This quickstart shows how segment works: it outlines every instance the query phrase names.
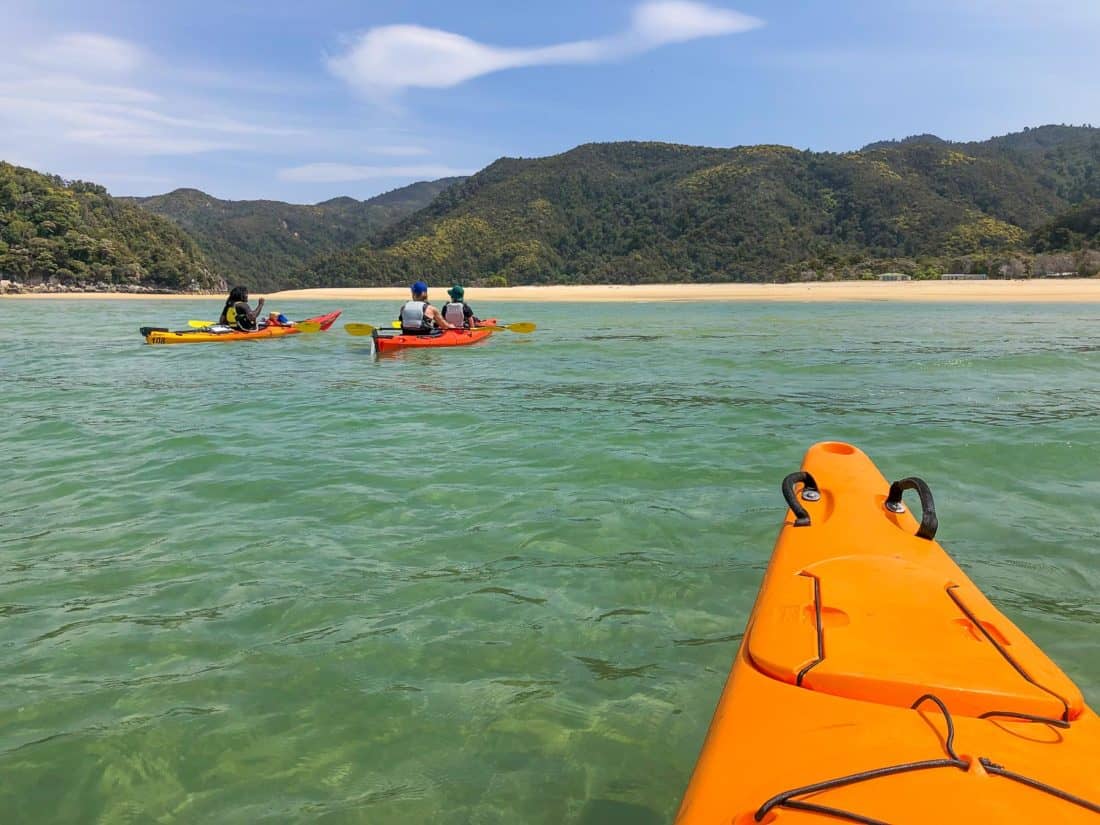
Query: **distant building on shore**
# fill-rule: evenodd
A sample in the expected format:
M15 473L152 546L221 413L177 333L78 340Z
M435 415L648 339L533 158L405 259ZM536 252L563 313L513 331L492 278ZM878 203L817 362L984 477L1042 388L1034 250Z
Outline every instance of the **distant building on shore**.
M964 273L950 273L940 275L940 280L987 280L988 276L986 273L972 273L968 274Z
M889 272L887 273L882 273L878 275L878 280L883 281L907 281L912 280L912 276L904 273Z
M1068 272L1046 273L1038 276L1042 278L1073 278L1080 277L1076 271L1066 271Z

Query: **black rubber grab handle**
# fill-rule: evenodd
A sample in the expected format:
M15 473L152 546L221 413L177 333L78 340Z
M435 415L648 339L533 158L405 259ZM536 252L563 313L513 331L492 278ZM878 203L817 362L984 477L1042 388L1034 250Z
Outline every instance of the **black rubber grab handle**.
M795 484L802 483L804 496L808 490L813 495L807 500L815 500L821 496L817 483L811 474L805 471L798 471L788 475L782 482L782 493L789 507L795 516L794 527L810 526L811 522L807 511L798 499L795 490Z
M916 490L919 496L922 510L920 526L916 534L917 537L930 540L934 538L938 528L938 520L935 510L935 505L931 491L927 483L917 477L907 477L891 484L885 506L893 512L900 512L902 497L904 490Z

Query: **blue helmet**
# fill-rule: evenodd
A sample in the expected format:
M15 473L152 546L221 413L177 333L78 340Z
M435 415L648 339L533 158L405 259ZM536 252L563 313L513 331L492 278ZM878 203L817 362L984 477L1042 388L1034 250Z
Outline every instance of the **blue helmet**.
M411 285L411 290L412 294L426 294L428 291L428 286L426 282L422 281L417 281Z

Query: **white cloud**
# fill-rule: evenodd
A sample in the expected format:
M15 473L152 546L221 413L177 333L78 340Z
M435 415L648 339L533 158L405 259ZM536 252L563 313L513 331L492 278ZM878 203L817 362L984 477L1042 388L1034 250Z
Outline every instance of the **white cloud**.
M92 100L104 103L155 103L160 99L158 95L143 89L97 82L73 75L52 73L31 75L20 78L10 67L4 66L9 78L0 88L0 92L7 96L33 100Z
M135 71L145 60L144 50L126 41L98 34L84 33L70 33L52 39L33 55L36 62L83 73L100 73L123 74Z
M52 147L51 154L63 155L66 150L91 149L119 156L188 155L213 151L254 148L264 140L269 144L283 138L307 134L301 130L265 124L263 119L235 109L232 117L206 100L196 101L189 96L196 90L164 92L147 88L150 81L160 82L174 71L149 55L143 48L126 41L97 34L79 33L54 36L36 49L34 43L8 43L0 63L0 75L6 79L0 87L0 127L5 151L20 152L31 146L37 153Z
M314 163L279 170L278 175L279 179L284 181L316 183L339 183L388 178L403 178L434 179L472 174L475 170L455 168L442 165L385 166L358 165L331 163Z
M603 38L570 42L535 48L506 48L483 44L459 34L415 25L392 25L373 28L358 37L345 52L326 60L331 72L372 97L383 97L409 87L448 88L482 75L506 69L540 65L587 64L618 60L667 44L748 31L764 24L761 20L732 10L714 7L692 0L652 0L635 7L630 27L624 32Z
M704 37L733 34L749 30L763 25L761 20L730 10L712 7L687 0L665 0L661 2L646 2L635 10L633 17L633 32L641 39L656 46L670 43L683 42Z

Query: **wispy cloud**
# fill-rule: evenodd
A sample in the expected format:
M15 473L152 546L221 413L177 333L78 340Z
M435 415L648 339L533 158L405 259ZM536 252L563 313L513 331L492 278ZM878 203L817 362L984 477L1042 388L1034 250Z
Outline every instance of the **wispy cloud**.
M688 0L652 0L635 7L628 29L616 35L531 48L509 48L483 44L456 33L414 25L391 25L374 28L358 36L343 53L327 59L330 71L370 97L384 98L409 87L449 88L490 72L541 65L590 64L619 60L669 44L748 31L764 24L761 20L735 11Z
M145 61L146 56L141 48L127 41L99 34L89 33L70 33L54 38L33 54L32 59L38 63L59 68L82 72L124 74L136 69Z
M322 162L308 164L279 170L278 174L279 180L302 183L339 183L391 178L433 179L474 174L475 170L435 165L385 166L330 163Z
M86 32L57 35L42 44L7 43L0 67L5 83L0 86L0 149L17 152L24 145L97 149L121 156L187 155L220 150L249 149L260 138L277 139L303 135L302 131L265 123L238 111L234 117L207 104L198 104L178 94L163 94L148 87L148 78L162 76L164 67L141 46L116 38Z

